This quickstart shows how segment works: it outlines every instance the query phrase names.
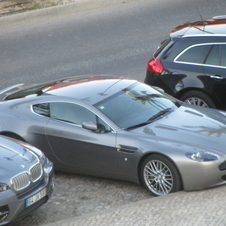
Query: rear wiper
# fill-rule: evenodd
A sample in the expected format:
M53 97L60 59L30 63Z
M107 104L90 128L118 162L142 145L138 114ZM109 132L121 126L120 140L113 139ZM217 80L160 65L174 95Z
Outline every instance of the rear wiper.
M144 122L131 126L125 129L127 130L135 128L141 127L145 125L149 124L160 117L166 114L167 113L171 112L173 110L170 108L166 108L168 109L165 109L159 112L153 116L148 120Z

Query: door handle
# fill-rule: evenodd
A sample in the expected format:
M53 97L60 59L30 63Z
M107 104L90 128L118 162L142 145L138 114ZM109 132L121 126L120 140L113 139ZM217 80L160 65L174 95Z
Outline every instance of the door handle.
M59 134L63 134L63 131L50 129L49 131L50 133Z

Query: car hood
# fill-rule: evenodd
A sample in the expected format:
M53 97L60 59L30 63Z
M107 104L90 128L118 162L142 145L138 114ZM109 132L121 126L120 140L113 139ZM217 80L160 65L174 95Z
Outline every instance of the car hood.
M184 105L186 106L182 106L176 110L162 118L144 127L136 129L133 132L142 134L149 137L151 136L158 141L165 141L180 144L184 144L192 146L201 147L206 147L226 153L225 145L226 143L226 117L226 113L215 110L202 108L191 107Z
M30 167L35 164L38 160L34 153L23 147L13 142L7 142L7 144L3 143L5 144L0 143L0 182L3 182L12 177L20 173L25 171L29 171ZM8 144L11 143L10 147L9 148Z

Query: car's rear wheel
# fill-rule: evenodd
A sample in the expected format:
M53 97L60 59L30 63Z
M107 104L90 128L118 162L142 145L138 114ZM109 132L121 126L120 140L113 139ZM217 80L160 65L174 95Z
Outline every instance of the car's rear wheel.
M181 100L187 103L198 106L209 108L216 108L215 104L214 103L211 98L204 93L199 91L197 91L193 90L195 91L190 91L184 94L181 98Z
M150 191L153 195L158 196L163 195L181 190L182 189L182 185L181 178L176 167L175 166L170 160L163 156L156 154L155 154L146 158L142 165L142 179L144 184Z

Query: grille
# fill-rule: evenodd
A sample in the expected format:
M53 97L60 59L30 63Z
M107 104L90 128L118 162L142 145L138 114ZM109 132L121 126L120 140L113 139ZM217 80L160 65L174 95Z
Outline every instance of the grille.
M28 186L29 186L30 182L30 178L28 172L24 172L18 175L13 178L12 179L12 183L14 187L15 190L20 190Z
M23 189L27 187L32 183L36 182L40 177L41 179L42 173L42 167L40 163L38 163L36 164L30 168L30 172L24 172L17 175L11 179L11 182L14 188L14 189L18 191Z
M30 169L31 177L32 182L36 182L42 175L42 167L40 163L39 163L35 165Z

